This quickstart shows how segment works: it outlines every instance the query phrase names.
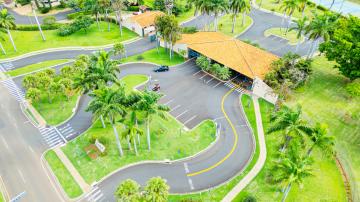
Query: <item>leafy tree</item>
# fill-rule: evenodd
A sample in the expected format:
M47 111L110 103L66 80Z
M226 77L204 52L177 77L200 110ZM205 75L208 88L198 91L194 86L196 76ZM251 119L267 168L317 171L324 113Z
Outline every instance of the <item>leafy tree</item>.
M328 133L328 126L325 124L323 124L317 123L315 127L313 129L311 134L310 135L310 139L313 143L307 152L307 154L309 157L311 153L314 148L316 147L320 149L322 153L326 155L331 156L334 154L334 144L335 146L334 137L332 136L330 136L326 133Z
M35 88L29 88L26 92L26 99L30 100L31 103L33 103L39 100L41 95L41 91L39 89Z
M79 30L83 29L85 32L86 34L88 29L93 23L93 21L91 17L87 16L80 16L76 18L72 25L73 26L77 27L78 31Z
M73 82L71 79L67 78L63 78L59 80L59 83L64 86L64 93L67 98L67 101L69 101L69 98L74 95L74 89L72 88Z
M275 113L271 118L271 124L269 128L268 129L268 133L281 132L284 134L285 143L284 144L282 150L283 151L285 150L291 140L295 138L302 140L311 133L311 129L308 125L306 121L301 118L302 111L300 106L299 106L294 110L286 106L282 106L280 110Z
M87 12L91 12L95 17L97 23L98 29L100 29L99 20L99 14L101 10L100 6L98 2L98 0L85 0L84 5L84 11Z
M52 82L49 86L49 93L53 96L52 98L51 96L50 98L50 103L52 102L53 97L56 97L60 97L64 94L65 88L61 83L57 82ZM60 99L61 102L61 97Z
M136 103L134 103L134 108L140 111L144 112L145 118L146 116L147 136L148 150L151 150L150 125L151 118L153 115L157 115L161 117L161 118L165 118L165 116L163 112L168 111L169 111L169 107L165 105L161 105L157 104L161 96L155 92L145 90L143 93L140 100Z
M164 15L156 17L155 22L155 26L156 30L160 35L166 43L166 47L168 42L170 46L170 59L172 58L173 46L175 43L180 37L181 32L181 28L178 23L174 15Z
M116 138L116 141L120 156L123 156L123 152L116 126L116 120L115 122L116 117L125 117L126 113L126 108L123 103L123 101L125 98L125 91L123 86L117 87L119 88L109 87L105 86L90 93L90 96L93 97L88 106L86 110L92 112L94 116L94 120L100 119L98 118L103 117L108 119L113 128L114 134Z
M330 39L321 44L319 50L331 61L336 61L335 67L339 69L342 74L352 80L360 77L360 20L356 16L351 16L347 18L341 18L338 23L334 26L334 32L330 34Z
M130 179L127 179L120 184L115 193L115 197L116 197L118 201L129 202L138 202L140 199L140 187L138 183Z
M122 133L122 137L127 139L128 141L133 143L135 154L138 155L138 152L136 144L136 139L137 135L142 135L143 133L142 129L137 125L136 113L137 112L133 111L130 116L130 119L124 121L124 123L126 127L125 131ZM129 148L131 148L130 146L129 144Z
M297 36L296 36L298 40L295 52L297 52L298 49L301 41L301 37L303 33L305 30L307 23L307 19L308 19L305 15L304 17L299 19L295 21L295 26L292 27L288 30L291 31L293 30L297 32Z
M38 83L39 89L40 89L47 93L48 97L48 102L51 103L51 95L50 86L52 82L53 84L53 79L45 74L41 75L40 73L38 76Z
M17 49L11 34L10 29L12 29L16 27L15 20L14 16L13 16L10 14L9 14L7 9L2 9L0 13L0 28L2 28L6 30L11 42L15 52L17 51Z
M166 202L168 199L168 194L169 186L167 185L165 180L160 177L153 177L148 181L146 186L145 189L145 201L150 202Z
M196 60L196 65L200 67L202 70L207 71L208 71L210 66L210 62L208 58L204 56L200 55L202 56L199 56Z
M284 202L286 199L291 188L294 183L301 185L304 179L312 175L312 171L311 167L312 161L308 157L304 157L301 155L296 154L293 152L291 152L286 155L284 159L279 162L276 162L275 166L274 167L273 177L275 180L283 185L283 190L284 194L282 198L282 202Z
M25 89L29 90L31 88L37 88L38 86L38 80L37 76L33 74L28 74L30 75L26 75L23 80L22 83L22 84L25 88Z
M125 46L121 43L115 43L113 47L114 55L120 55L120 60L122 57L122 55L124 55L126 51L125 48Z

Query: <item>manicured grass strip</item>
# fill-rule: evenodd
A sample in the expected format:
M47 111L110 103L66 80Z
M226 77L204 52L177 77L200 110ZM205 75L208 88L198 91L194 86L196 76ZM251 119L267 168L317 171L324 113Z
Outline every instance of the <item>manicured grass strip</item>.
M176 19L177 19L179 23L185 22L185 21L189 20L194 17L194 13L195 9L193 6L191 9L178 15L177 17L176 15Z
M40 124L38 122L31 111L27 108L26 107L25 112L35 124Z
M5 202L4 196L3 195L1 191L0 192L0 202Z
M122 78L121 77L121 81L125 83L125 91L127 92L131 92L131 90L138 85L139 85L145 82L149 78L145 75L128 75Z
M172 59L170 61L169 52L167 51L161 47L158 48L160 49L152 49L141 54L128 57L121 60L122 63L131 62L148 62L155 63L161 65L166 65L170 66L182 63L184 62L184 58L178 54L174 52Z
M218 26L218 31L230 36L234 36L238 35L251 25L252 21L251 17L250 17L246 15L245 20L244 26L242 26L242 23L243 15L241 14L240 13L236 19L236 21L234 31L234 33L232 33L232 27L233 21L232 14L226 14L219 19ZM210 29L213 30L213 25L211 25Z
M26 66L16 69L12 70L7 72L8 75L12 77L20 75L27 73L28 73L45 68L47 68L56 65L60 64L71 61L67 59L60 59L58 60L50 60L37 63Z
M221 186L211 190L202 192L197 194L177 195L170 195L169 201L174 202L185 201L189 200L190 201L194 200L195 201L221 201L230 190L235 186L236 186L241 179L248 174L257 161L259 156L259 150L257 132L256 122L254 108L252 100L250 96L246 95L242 95L241 100L243 108L254 133L256 141L256 149L254 155L252 159L247 166L239 175L235 177L227 183Z
M51 150L52 151L48 151L45 155L45 158L50 166L53 172L57 178L62 187L66 193L70 198L74 198L80 196L83 192L80 187L74 179L73 177L58 157L55 152Z
M81 30L69 36L62 37L57 35L57 30L47 30L43 31L46 38L46 42L42 41L41 37L38 31L24 31L12 30L11 32L16 45L18 50L16 53L13 49L10 40L6 36L4 42L2 42L5 49L7 53L7 55L0 54L0 58L7 58L16 56L34 51L52 48L75 46L94 46L105 45L123 41L131 39L137 37L135 33L123 27L123 34L121 37L120 34L119 27L111 22L110 25L110 32L107 31L107 23L101 21L100 26L100 31L97 27L96 23L90 26L87 32Z
M286 33L286 29L284 27L283 29L277 28L272 28L267 30L266 30L264 34L266 37L270 35L274 35L282 38L287 39L289 44L293 45L297 44L299 40L297 39L297 35L296 31L293 30ZM300 41L303 41L304 39L304 37L302 35L300 38Z

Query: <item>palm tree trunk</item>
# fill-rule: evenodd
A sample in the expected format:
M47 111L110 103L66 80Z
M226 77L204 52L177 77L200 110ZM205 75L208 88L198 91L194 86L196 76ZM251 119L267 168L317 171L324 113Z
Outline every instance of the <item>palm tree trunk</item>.
M96 20L99 31L100 30L99 19L98 20L99 16L99 12L97 12L96 15Z
M103 128L106 128L106 126L104 122L103 116L101 114L100 118L102 125Z
M286 134L285 141L285 142L282 148L281 147L281 152L284 152L289 144L292 138L293 137L291 137L287 135Z
M302 17L304 17L304 14L307 3L305 2L304 6L302 10Z
M232 33L234 33L235 25L236 21L236 17L237 13L234 13L233 16L233 20L232 29Z
M108 13L106 8L105 11L105 19L108 23L108 32L110 32L110 19L108 17Z
M17 50L16 46L14 42L11 34L9 28L7 28L7 32L9 36L11 42L15 52L17 52Z
M129 149L130 150L132 150L130 140L129 135L127 135L127 141Z
M312 51L310 57L312 58L316 50L317 44L318 46L318 42L319 41L315 40L314 45L312 49Z
M242 26L244 26L245 22L246 12L245 10L243 13Z
M0 47L4 55L6 55L6 52L1 42L0 43Z
M116 138L117 146L121 157L123 156L123 152L121 144L117 130L115 124L113 123L113 119L110 114L110 118L111 124L113 128L114 133Z
M262 3L263 0L260 0L259 7L260 10Z
M137 133L137 137L139 146L140 146L140 137L139 133ZM136 127L138 127L138 122L136 118L135 121Z
M31 9L33 10L33 14L35 18L36 23L37 23L41 36L44 42L46 39L42 31L41 26L38 20L38 17L37 17L35 9Z
M288 32L291 22L292 13L294 12L291 12L288 17L287 27L286 30L286 34Z
M307 156L311 156L310 155L315 145L314 143L309 149L307 152Z
M136 156L138 156L138 153L136 143L135 137L133 137L133 143ZM137 135L138 135L138 134L137 133Z
M218 18L218 14L215 14L214 17L214 30L217 31L218 29L218 23L217 22Z
M283 15L280 29L282 29L284 22L285 17L286 19L286 12L284 11Z
M285 190L282 200L282 202L286 202L285 201L291 188L291 183L289 184L288 185Z
M120 31L121 37L123 33L122 30L122 23L121 14L121 10L120 10L118 15L119 17L119 23Z
M147 137L148 149L150 152L151 148L151 144L150 140L151 142L150 137L150 118L148 115L147 120Z
M195 6L194 16L197 16L198 12L198 8L196 7Z
M332 2L329 8L330 11L331 9L334 4L335 0L332 0Z

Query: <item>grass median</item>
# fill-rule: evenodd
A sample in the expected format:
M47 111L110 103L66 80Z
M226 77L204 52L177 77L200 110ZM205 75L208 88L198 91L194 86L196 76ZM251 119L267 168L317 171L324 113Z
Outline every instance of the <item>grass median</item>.
M50 150L52 151L48 151L45 155L45 158L59 182L63 189L69 197L70 198L75 198L81 195L83 192L71 174L64 165L54 151Z
M299 39L297 39L297 35L296 31L292 30L287 32L285 30L287 29L283 28L284 29L276 28L271 28L267 30L266 30L264 34L267 37L271 35L274 35L284 39L288 40L288 44L292 45L296 45L298 43ZM300 41L303 41L304 39L304 37L302 35L300 38Z
M11 33L18 50L19 51L15 52L8 37L4 37L6 41L2 42L5 49L7 53L6 55L1 54L0 59L13 57L16 56L35 51L52 48L66 47L81 46L95 46L106 45L110 44L125 41L137 37L135 33L123 27L123 34L124 35L120 36L120 32L118 27L116 24L110 23L110 32L107 31L107 23L101 21L99 30L96 23L92 24L86 32L81 30L69 36L62 37L57 35L57 30L47 30L43 31L47 41L43 41L38 31L24 31L12 30Z
M9 76L13 77L21 75L32 72L46 68L56 65L64 63L71 61L67 59L60 59L58 60L52 60L44 61L29 65L18 68L10 71L6 72Z
M236 19L236 21L233 34L232 31L233 19L232 14L227 14L219 18L218 25L218 31L219 31L225 34L233 37L238 35L240 34L251 25L252 21L253 21L252 18L247 15L245 17L245 21L243 26L242 23L243 15L241 14L240 13ZM212 30L214 30L213 25L212 23L210 26L211 31Z

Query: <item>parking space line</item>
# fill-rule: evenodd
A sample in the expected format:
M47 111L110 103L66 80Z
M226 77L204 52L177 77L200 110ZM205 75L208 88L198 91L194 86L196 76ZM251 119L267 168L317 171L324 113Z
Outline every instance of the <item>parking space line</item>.
M223 82L219 81L219 83L217 83L217 84L212 87L215 88Z
M192 120L198 116L196 115L195 115L183 123L184 125Z
M203 78L208 75L206 74L205 74L198 79L201 79Z
M163 104L166 105L167 105L174 101L174 99L172 99L167 102Z
M195 189L194 188L192 180L189 178L188 179L188 180L191 190Z
M199 71L193 74L193 76L195 76L200 72L203 70L199 70Z
M177 116L175 117L176 119L181 116L188 112L188 110L185 110L185 111L181 113Z
M23 182L26 183L26 181L24 177L22 172L20 171L22 170L17 169L17 170L19 174L22 179Z
M170 112L174 111L175 110L180 107L182 106L180 105L178 105L176 106L169 111Z
M206 82L207 83L208 83L214 79L214 77L213 77Z

